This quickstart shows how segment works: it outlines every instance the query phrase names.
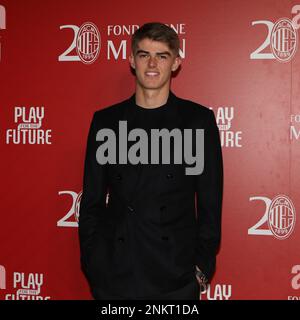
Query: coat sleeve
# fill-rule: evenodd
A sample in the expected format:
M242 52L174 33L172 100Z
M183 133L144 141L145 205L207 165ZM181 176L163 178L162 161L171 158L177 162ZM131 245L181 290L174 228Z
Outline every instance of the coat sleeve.
M222 153L219 132L213 111L209 110L204 129L204 169L202 173L196 177L196 203L197 213L196 248L196 264L208 279L210 280L215 270L217 252L220 244L221 234L221 216L222 206L223 184L223 168Z
M89 131L87 141L85 160L84 166L83 187L82 197L80 205L79 216L79 236L81 259L83 269L87 274L89 252L93 244L93 239L98 225L105 216L106 206L107 182L105 170L105 166L98 163L96 159L96 153L98 145L96 141L96 113L95 113L92 120Z

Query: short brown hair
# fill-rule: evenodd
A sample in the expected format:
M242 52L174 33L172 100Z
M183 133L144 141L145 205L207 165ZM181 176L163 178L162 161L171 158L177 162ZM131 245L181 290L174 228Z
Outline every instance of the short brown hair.
M179 55L179 51L180 45L179 38L176 32L170 27L162 23L158 22L150 22L152 23L147 23L143 25L138 29L135 32L132 37L131 45L133 54L135 53L139 42L146 38L156 41L158 41L166 43L171 51L177 56Z

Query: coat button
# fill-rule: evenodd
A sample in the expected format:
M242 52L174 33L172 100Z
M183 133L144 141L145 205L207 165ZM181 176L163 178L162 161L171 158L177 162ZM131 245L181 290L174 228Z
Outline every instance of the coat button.
M164 211L166 208L166 206L164 205L160 207L160 211Z
M118 240L118 242L122 243L126 240L122 237L119 237Z
M122 180L122 175L121 174L117 174L116 177L117 180Z
M172 173L168 173L166 176L167 179L169 179L173 178L173 174Z
M162 236L161 239L164 241L166 241L170 238L167 236Z
M127 208L128 209L130 213L134 213L134 208L132 206L128 205Z

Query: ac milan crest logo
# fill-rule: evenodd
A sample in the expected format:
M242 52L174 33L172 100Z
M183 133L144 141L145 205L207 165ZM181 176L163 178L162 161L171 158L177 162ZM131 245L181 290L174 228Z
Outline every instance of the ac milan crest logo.
M277 21L274 26L272 30L271 37L270 46L273 54L276 59L281 62L287 62L291 60L297 50L297 43L298 45L297 36L297 32L291 20L284 18Z
M79 220L80 206L80 204L82 196L82 190L78 195L75 202L75 209L74 213L75 219L78 224Z
M295 224L296 218L296 214L295 209L292 202L288 197L283 195L279 195L273 199L269 209L268 218L268 225L270 230L276 238L282 240L288 238L293 231Z
M93 23L89 22L88 22L86 23L85 23L81 26L76 39L76 47L78 56L82 62L86 64L90 64L94 62L97 58L99 54L100 50L100 34L97 28Z

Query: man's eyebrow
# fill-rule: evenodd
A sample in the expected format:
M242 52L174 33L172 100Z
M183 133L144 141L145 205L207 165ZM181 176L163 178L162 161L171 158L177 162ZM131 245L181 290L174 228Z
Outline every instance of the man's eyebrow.
M160 55L167 55L171 56L171 53L169 51L166 51L162 52L158 52L155 54Z
M136 51L136 54L143 53L149 54L149 52L144 50L139 49L139 50Z
M165 51L163 52L156 52L156 55L167 55L171 56L171 53L169 51ZM139 49L139 50L136 51L136 54L145 53L145 54L149 54L149 51L147 51Z

